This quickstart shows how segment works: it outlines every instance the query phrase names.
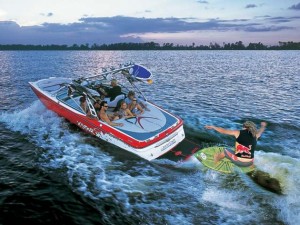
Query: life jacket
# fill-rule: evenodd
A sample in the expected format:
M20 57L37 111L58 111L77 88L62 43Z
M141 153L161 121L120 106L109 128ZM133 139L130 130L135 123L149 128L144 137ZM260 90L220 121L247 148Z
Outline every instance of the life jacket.
M257 141L256 137L252 137L254 136L247 130L242 130L241 129L240 134L237 139L236 137L235 151L235 155L238 157L242 158L246 158L250 159L254 158L254 152L256 147Z

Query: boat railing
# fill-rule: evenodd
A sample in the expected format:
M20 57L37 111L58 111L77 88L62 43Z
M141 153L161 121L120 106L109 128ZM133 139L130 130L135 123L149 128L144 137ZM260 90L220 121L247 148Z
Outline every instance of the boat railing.
M87 77L82 77L76 80L74 80L74 82L85 89L89 89L89 88L95 91L99 92L97 88L97 86L102 86L107 88L109 87L109 83L111 79L115 78L119 81L120 80L124 80L128 82L119 82L119 84L122 88L122 90L126 90L126 92L122 91L126 96L127 94L130 90L135 92L137 97L138 97L144 101L148 101L146 97L136 84L136 82L145 82L145 80L141 80L143 79L137 77L137 73L135 72L130 71L130 69L135 67L142 68L145 72L145 68L141 66L137 66L136 64L129 62L131 63L123 64L125 65L120 64L118 68L112 68L114 67L106 68L102 68L102 72L99 74ZM123 79L119 79L121 78L116 75L121 75ZM128 87L129 85L125 85L125 83L129 83L130 87ZM93 93L89 93L88 90L86 90L89 94L93 95Z
M98 116L94 107L89 97L86 97L87 104L89 108L90 112L93 117L98 118ZM95 102L95 99L94 100Z
M136 64L130 63L126 64L123 65L121 64L120 63L119 68L109 67L111 68L102 68L102 72L99 74L87 77L81 78L83 79L87 79L91 80L96 79L100 77L105 78L103 79L108 80L108 76L111 75L113 75L122 71L127 70L133 67Z

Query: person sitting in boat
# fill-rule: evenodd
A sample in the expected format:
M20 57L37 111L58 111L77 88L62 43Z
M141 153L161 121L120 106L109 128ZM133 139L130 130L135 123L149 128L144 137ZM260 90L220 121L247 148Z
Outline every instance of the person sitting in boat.
M91 114L89 108L87 104L86 96L81 96L79 100L80 102L80 106L84 112L84 114L85 112L87 116L91 116Z
M139 100L139 99L135 97L135 92L133 91L129 91L126 98L125 99L125 100L128 105L129 106L133 101L133 99L136 99L136 103L138 104L144 109L148 111L148 110L145 104L143 104L143 102Z
M127 118L134 117L134 116L127 106L127 103L123 100L121 103L119 111L118 110L117 114L119 117L120 118L125 118L125 119Z
M109 116L107 113L108 105L106 101L102 101L100 104L100 110L98 116L100 119L101 120L105 122L111 126L123 126L123 124L121 123L116 123L111 121L113 121L119 119L119 117L111 114Z
M144 113L144 111L140 104L138 102L137 104L137 99L135 98L133 98L131 103L130 103L128 107L131 112L134 116L140 115Z
M117 96L122 94L122 92L121 88L118 84L116 79L112 79L111 81L111 85L112 87L107 90L106 91L102 89L101 93L105 95L105 97L109 97L111 102L112 101L117 97Z
M97 114L98 115L100 111L100 107L101 101L102 100L98 99L94 102L94 105L93 105Z
M103 84L98 84L100 85L95 85L94 89L97 91L100 97L97 98L100 98L101 100L105 100L104 99L106 96L106 92L103 86L101 85Z
M223 128L210 125L205 126L206 129L212 129L222 134L230 135L236 137L235 147L235 151L227 149L220 153L215 154L214 159L215 163L217 163L225 157L232 161L235 165L245 167L252 166L254 159L254 153L258 139L262 134L267 126L267 122L261 122L261 126L259 130L257 130L256 125L250 121L246 121L243 125L243 130L228 130Z

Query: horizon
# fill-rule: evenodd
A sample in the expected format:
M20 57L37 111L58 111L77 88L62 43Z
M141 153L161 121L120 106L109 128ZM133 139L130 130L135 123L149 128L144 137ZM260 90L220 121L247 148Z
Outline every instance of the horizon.
M18 0L5 1L0 0L0 45L16 44L31 45L57 45L90 44L138 43L153 42L161 44L166 43L173 43L177 45L208 45L212 43L233 43L241 41L246 45L250 43L262 43L266 45L275 45L281 42L299 42L300 24L300 2L295 0L279 1L275 4L262 0L238 1L229 0L225 2L217 0L212 1L196 0L183 1L179 0L152 1L142 0L130 0L125 2L114 0L106 1L82 0L74 2L67 0L63 2L58 0L48 1L29 0L25 2Z

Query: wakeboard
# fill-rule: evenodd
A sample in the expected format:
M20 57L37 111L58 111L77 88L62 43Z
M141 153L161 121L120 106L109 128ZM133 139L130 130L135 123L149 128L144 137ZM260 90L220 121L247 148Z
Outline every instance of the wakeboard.
M175 162L177 165L189 160L192 156L192 159L196 158L198 160L206 167L213 170L226 174L241 172L246 174L256 183L267 190L278 194L282 194L282 190L279 181L271 176L265 172L257 170L255 167L240 167L232 163L229 159L225 158L221 160L215 164L214 159L214 155L223 151L225 147L216 146L212 147L207 147L201 146L190 141L185 138L181 143L165 154L159 157L158 159L167 159Z
M214 147L210 147L202 149L194 154L195 157L206 167L210 169L215 170L222 173L228 174L237 172L241 172L247 174L255 183L269 191L279 194L282 194L282 189L279 181L275 178L271 177L268 173L258 170L255 166L247 167L240 167L232 163L229 159L225 158L221 160L217 163L214 162L214 155L223 151L225 147L215 146Z
M221 160L217 163L214 162L214 156L215 154L223 152L225 147L215 146L214 147L210 147L202 149L194 154L195 157L205 166L211 169L218 171L222 173L233 173L239 171L244 173L248 173L254 171L255 167L254 166L248 167L240 167L232 163L229 159L225 158Z

